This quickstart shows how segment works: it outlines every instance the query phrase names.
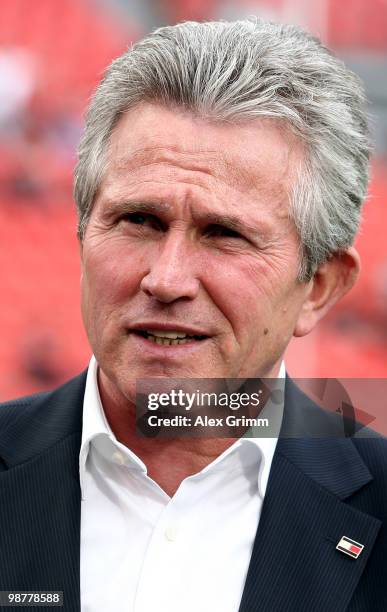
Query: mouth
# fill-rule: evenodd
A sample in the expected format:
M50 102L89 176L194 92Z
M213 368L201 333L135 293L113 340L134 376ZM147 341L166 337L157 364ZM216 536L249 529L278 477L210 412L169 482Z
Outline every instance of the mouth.
M208 338L206 335L190 334L180 330L168 330L146 329L132 329L130 332L143 338L155 344L162 346L175 346L200 342Z

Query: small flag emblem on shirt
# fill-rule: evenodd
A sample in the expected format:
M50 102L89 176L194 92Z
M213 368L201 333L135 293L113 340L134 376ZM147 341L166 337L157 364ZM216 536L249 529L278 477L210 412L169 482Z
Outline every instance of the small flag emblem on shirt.
M365 546L347 537L343 536L337 544L336 549L348 555L353 558L357 559L361 553Z

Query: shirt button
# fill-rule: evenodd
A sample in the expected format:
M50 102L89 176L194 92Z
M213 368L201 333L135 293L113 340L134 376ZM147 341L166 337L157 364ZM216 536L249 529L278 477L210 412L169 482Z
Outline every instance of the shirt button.
M172 526L170 526L166 528L165 533L165 538L170 542L172 542L176 540L177 536L177 531L176 527Z
M112 456L112 460L118 465L124 465L126 464L126 460L124 454L119 451L115 451Z

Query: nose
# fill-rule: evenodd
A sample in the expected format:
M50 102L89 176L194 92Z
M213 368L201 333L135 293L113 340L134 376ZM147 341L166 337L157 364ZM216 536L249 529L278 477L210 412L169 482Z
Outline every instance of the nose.
M198 295L200 283L195 272L195 258L187 243L187 239L184 235L170 234L158 243L158 248L154 250L148 273L143 278L140 285L141 289L149 296L156 298L159 302L170 303L180 299L193 299Z

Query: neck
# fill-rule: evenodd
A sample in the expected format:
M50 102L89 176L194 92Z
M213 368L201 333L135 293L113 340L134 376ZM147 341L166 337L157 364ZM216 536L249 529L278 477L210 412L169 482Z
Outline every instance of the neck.
M174 494L184 479L200 471L235 442L236 438L173 438L157 439L140 436L136 431L136 420L135 405L123 397L119 397L111 391L107 379L99 369L98 378L100 395L105 415L110 426L117 439L139 457L147 467L148 474L170 497Z

